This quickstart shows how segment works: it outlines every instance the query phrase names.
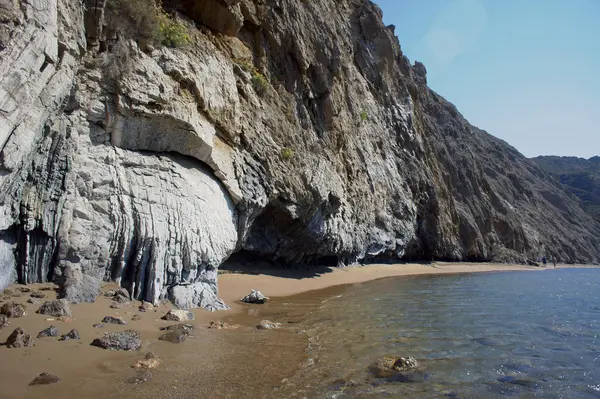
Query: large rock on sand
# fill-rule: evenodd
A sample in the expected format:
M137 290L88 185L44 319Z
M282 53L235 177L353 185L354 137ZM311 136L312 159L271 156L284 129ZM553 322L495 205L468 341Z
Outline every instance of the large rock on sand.
M35 345L35 341L29 334L25 332L18 326L11 334L7 339L6 344L7 348L14 348L31 347Z
M13 301L3 304L0 308L0 313L10 318L17 318L22 317L26 315L25 307L21 304Z
M161 319L169 321L185 321L194 320L194 316L191 312L184 310L177 309L173 309L168 312L168 313L164 315Z
M37 338L50 337L56 337L60 334L56 326L52 325L51 326L43 330L38 333Z
M126 331L107 333L102 337L94 340L91 345L110 350L115 350L132 351L140 349L141 345L141 337L138 332L131 330L126 330Z
M48 315L56 317L67 316L73 316L70 309L69 304L66 299L60 299L58 300L46 301L35 313L41 314Z
M250 293L241 299L242 302L256 304L263 304L269 300L269 298L264 295L259 291L253 289Z
M48 373L43 372L35 378L29 383L30 386L41 385L45 385L57 383L61 381L61 379L55 375Z

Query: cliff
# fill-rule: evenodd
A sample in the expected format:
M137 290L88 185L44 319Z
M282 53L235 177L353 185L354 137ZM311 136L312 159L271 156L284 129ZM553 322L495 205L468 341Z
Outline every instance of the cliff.
M573 157L542 156L530 159L540 168L549 173L567 187L568 191L580 199L583 209L593 217L598 222L600 222L600 157L596 156L588 159Z
M411 65L401 50L392 26L384 26L380 9L368 0L281 0L174 0L163 3L165 12L142 0L79 0L0 0L0 190L0 274L3 285L15 279L23 283L54 280L63 287L65 297L74 302L94 300L102 280L116 280L136 298L153 302L168 297L181 307L224 308L217 294L216 269L231 256L240 259L258 257L280 264L347 264L357 262L433 259L524 262L541 254L558 255L562 261L585 262L600 258L600 227L561 186L506 143L469 124L452 105L427 87L425 67L419 63Z

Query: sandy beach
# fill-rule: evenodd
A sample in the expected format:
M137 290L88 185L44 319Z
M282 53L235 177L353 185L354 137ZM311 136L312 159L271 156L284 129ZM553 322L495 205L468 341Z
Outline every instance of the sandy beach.
M9 325L0 330L0 342L4 342L16 327L20 327L34 337L45 328L55 324L62 335L74 327L80 332L81 340L58 342L56 338L40 338L31 348L12 348L0 347L0 383L3 387L3 397L36 398L50 395L69 397L73 392L86 397L121 397L125 393L130 397L188 397L185 391L177 388L177 379L173 383L173 376L191 377L191 373L202 373L204 381L211 382L194 388L214 397L235 397L235 392L243 388L247 394L252 392L258 363L272 381L280 380L290 374L304 357L303 348L306 338L293 329L283 329L279 331L259 331L255 326L264 318L290 323L316 306L317 299L329 295L326 289L336 286L359 283L387 277L507 271L543 271L543 268L518 265L434 263L428 264L377 265L359 267L327 268L306 271L269 269L245 272L223 272L219 277L219 294L233 309L214 313L198 309L193 310L195 331L188 340L178 345L158 340L160 333L159 328L174 323L159 319L173 306L167 302L142 314L138 309L140 302L135 301L118 309L110 308L111 300L101 295L94 303L71 305L74 318L63 321L34 313L45 300L55 298L56 294L51 291L37 304L27 303L29 293L20 293L19 286L8 287L15 294L11 297L4 295L2 303L11 300L25 304L27 315L20 318L11 318ZM143 348L136 352L112 352L90 346L91 341L107 332L120 331L132 328L142 334ZM150 380L142 385L127 383L141 371L130 367L148 351L158 354L163 361ZM271 298L267 305L247 305L238 300L252 289L259 290ZM54 373L63 380L58 384L29 387L29 381L42 372ZM105 316L119 316L127 320L128 326L106 324L105 328L93 328ZM240 325L238 329L207 329L209 322L218 320ZM290 314L289 302L294 303L296 296L299 305ZM236 367L235 379L231 379L232 364ZM116 287L108 283L102 291ZM34 290L41 286L29 286ZM135 314L139 320L131 320Z

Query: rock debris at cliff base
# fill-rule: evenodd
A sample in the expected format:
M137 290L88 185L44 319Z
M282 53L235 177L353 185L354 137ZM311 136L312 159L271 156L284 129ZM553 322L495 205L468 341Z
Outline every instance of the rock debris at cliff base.
M402 52L392 26L384 26L378 6L364 0L264 1L240 0L167 1L154 17L167 17L182 37L154 37L121 17L114 1L43 0L35 5L1 0L0 68L0 288L12 283L56 282L65 298L72 302L94 301L103 280L118 282L132 298L154 303L167 298L182 308L203 307L212 310L227 308L217 295L217 268L234 253L269 261L277 265L322 264L431 259L524 262L544 254L568 262L598 261L600 227L562 186L504 142L469 124L455 107L426 86L426 67L418 62L411 66Z

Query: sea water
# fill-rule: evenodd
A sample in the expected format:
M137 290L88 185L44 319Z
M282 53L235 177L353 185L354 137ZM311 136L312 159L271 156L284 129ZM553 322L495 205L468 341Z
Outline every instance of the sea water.
M302 321L300 333L308 335L307 360L295 374L273 391L277 397L339 398L600 398L600 269L558 269L535 272L510 272L384 279L337 289L336 295L323 301L320 306ZM409 379L379 378L372 373L371 365L385 355L415 357L420 365L420 371Z

